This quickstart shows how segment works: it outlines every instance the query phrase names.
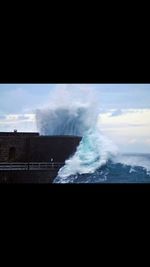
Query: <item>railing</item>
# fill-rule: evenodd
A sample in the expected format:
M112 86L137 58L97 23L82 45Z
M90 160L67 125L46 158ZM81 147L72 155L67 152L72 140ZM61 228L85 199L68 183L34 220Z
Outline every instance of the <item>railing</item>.
M0 163L0 170L57 170L61 168L64 164L60 162L48 163L50 162L34 162L26 163L28 162L21 163L23 162L19 163L21 162L10 163L4 162L6 163Z

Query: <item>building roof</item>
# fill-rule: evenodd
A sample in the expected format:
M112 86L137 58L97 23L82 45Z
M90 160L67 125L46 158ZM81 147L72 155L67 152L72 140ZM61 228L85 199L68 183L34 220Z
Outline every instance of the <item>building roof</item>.
M35 136L39 136L39 133L37 132L19 132L16 131L12 132L0 132L0 136L32 136L30 137Z

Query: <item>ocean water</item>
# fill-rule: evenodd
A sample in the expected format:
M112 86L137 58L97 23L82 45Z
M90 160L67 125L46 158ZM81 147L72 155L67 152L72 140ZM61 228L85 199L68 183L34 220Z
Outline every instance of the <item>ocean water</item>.
M97 168L94 172L90 173L81 173L83 174L78 173L66 176L65 178L60 175L58 175L54 181L54 183L109 183L150 183L150 154L133 154L129 153L131 154L120 154L111 159L110 159L103 165L99 168Z
M57 176L54 180L54 183L150 183L150 154L141 154L135 153L125 154L121 153L113 142L101 133L100 127L97 123L95 126L84 133L82 139L73 156L66 160L65 164L59 171Z

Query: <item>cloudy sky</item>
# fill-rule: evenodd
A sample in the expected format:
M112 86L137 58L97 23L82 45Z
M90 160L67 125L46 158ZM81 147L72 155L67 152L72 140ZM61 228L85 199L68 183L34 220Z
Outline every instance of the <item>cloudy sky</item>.
M0 131L13 131L13 129L17 129L19 131L37 131L35 119L35 109L47 107L51 103L56 91L58 92L64 88L74 90L74 92L81 89L89 90L91 99L96 96L97 101L99 104L99 120L101 125L101 129L104 134L111 138L121 151L126 152L135 152L150 153L150 84L98 84L70 85L42 84L0 84ZM65 101L67 94L60 95L60 101ZM85 95L81 94L82 101ZM75 94L72 100L73 102L76 97Z

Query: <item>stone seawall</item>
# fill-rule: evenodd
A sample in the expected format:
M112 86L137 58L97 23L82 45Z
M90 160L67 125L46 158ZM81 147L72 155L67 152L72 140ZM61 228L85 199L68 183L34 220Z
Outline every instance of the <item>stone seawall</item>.
M51 162L51 160L58 162L64 162L68 158L75 152L78 145L81 140L81 137L69 136L38 136L21 134L4 136L0 133L0 162Z
M0 183L22 183L37 183L35 184L42 183L52 183L54 179L57 175L57 171L55 169L54 171L48 170L21 170L17 171L13 170L0 170Z

